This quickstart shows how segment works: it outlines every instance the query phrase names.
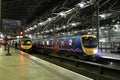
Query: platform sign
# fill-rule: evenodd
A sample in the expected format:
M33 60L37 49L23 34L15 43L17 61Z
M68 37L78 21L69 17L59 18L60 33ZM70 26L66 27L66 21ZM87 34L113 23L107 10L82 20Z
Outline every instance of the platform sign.
M2 21L2 27L6 29L19 29L21 26L21 21L17 20L4 19Z

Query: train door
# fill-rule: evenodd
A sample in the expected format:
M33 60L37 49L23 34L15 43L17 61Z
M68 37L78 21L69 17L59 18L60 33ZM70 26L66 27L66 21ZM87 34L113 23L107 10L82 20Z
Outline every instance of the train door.
M59 48L64 49L66 49L66 43L65 45L66 37L63 37L59 38L60 45L59 43Z
M54 42L53 38L50 38L50 48L53 49Z
M55 38L54 43L54 49L57 53L59 50L59 38L57 38L59 37Z

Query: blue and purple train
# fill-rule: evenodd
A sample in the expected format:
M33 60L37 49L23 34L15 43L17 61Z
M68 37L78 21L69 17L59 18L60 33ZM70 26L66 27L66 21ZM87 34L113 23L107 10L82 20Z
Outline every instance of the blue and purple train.
M47 50L51 49L52 50L56 52L62 52L59 54L65 54L67 53L69 55L81 57L91 56L94 57L99 56L98 45L98 44L96 36L95 36L91 34L87 34L83 35L69 36L59 37L45 38L33 40L33 45L35 45L36 43L37 47ZM64 52L67 51L66 53Z

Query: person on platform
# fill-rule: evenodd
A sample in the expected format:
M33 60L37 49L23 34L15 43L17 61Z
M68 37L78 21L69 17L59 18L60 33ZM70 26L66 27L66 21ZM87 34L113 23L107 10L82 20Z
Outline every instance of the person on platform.
M17 42L15 42L15 49L17 49Z

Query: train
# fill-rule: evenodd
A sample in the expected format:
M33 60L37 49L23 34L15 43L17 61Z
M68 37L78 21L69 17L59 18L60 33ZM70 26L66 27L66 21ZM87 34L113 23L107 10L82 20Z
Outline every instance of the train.
M64 56L71 57L71 56L76 58L83 59L92 59L90 58L94 59L99 57L100 53L98 47L98 41L95 35L89 34L85 34L83 35L77 35L69 36L53 37L44 38L36 39L31 39L27 37L25 37L21 38L20 42L20 46L21 50L26 50L30 52L34 52L41 53L38 51L42 51L47 54L54 53L59 55L60 56Z
M21 38L21 40L20 45L21 49L26 50L28 50L32 48L32 40L28 37L25 37Z
M23 37L19 39L17 38L12 39L7 42L10 42L10 46L15 48L18 49L25 51L28 50L28 51L31 50L32 46L32 39L28 37L24 36Z
M34 39L32 40L33 44L33 48L34 48L36 52L36 49L44 49L44 51L49 51L53 50L52 51L59 54L60 55L73 56L77 58L85 58L83 59L95 58L99 56L100 55L98 47L98 42L96 36L95 36L91 34L85 34L83 35L68 36L56 37L44 38L38 39Z

